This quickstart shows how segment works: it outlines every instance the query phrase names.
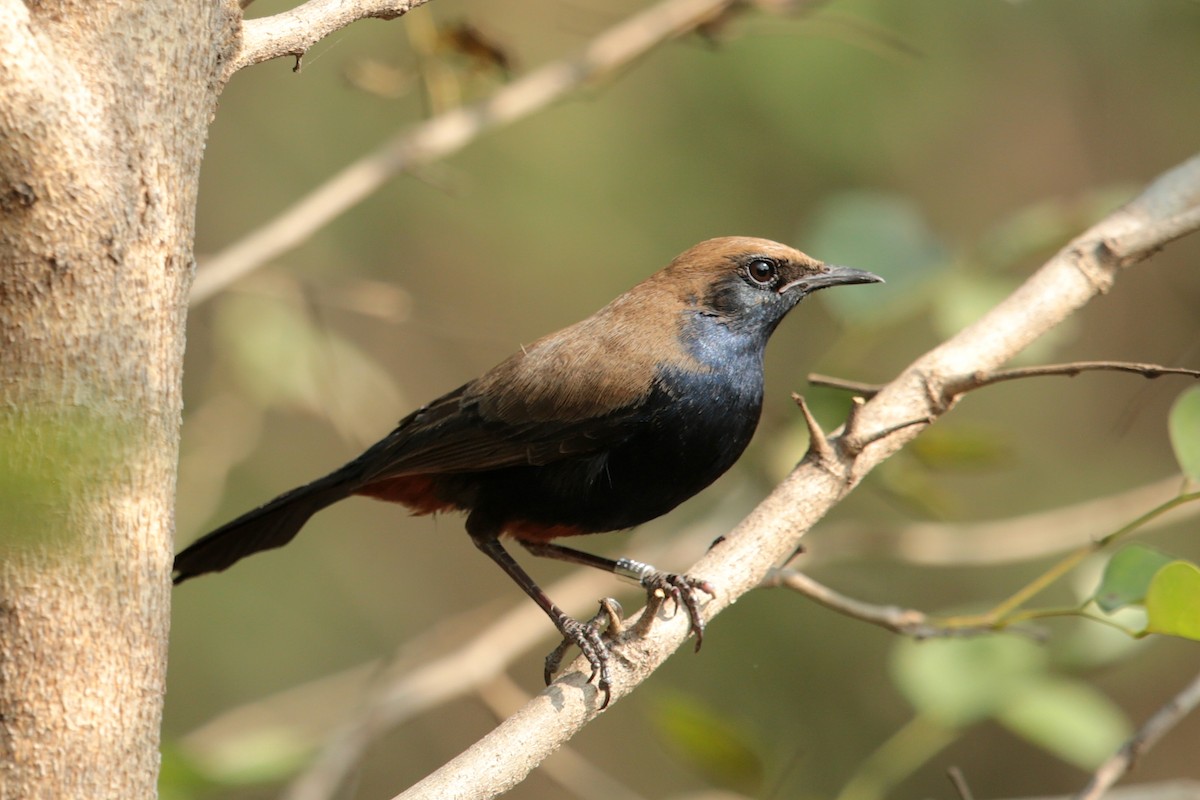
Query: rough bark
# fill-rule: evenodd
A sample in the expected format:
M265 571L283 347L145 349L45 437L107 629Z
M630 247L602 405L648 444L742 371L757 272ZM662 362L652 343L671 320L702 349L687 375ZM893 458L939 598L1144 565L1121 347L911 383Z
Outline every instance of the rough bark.
M0 508L0 786L0 798L154 797L165 676L175 477L179 434L186 295L193 266L192 246L198 174L208 126L230 57L236 52L240 15L236 2L0 1Z

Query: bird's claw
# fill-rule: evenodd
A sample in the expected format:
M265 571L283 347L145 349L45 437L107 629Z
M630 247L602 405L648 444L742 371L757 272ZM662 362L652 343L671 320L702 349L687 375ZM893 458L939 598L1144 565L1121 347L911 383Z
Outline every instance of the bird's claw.
M601 710L608 706L611 695L611 677L608 666L609 650L601 631L612 637L621 633L621 609L619 604L611 598L600 600L600 609L596 615L585 623L566 616L559 622L563 640L545 659L544 676L547 686L559 669L568 650L573 646L578 648L591 667L590 681L594 681L602 697ZM689 621L689 632L696 637L696 651L701 647L705 625L696 592L702 592L711 597L716 597L716 591L708 581L684 575L662 572L650 568L643 571L639 581L647 592L647 608L639 627L644 627L655 615L668 597L674 602L674 614L681 608L686 611Z
M563 641L549 653L545 660L544 677L547 686L559 669L568 649L573 646L577 647L588 662L592 671L588 681L595 681L602 698L600 709L606 709L611 697L611 678L608 666L609 651L600 631L605 630L611 635L619 634L622 612L619 603L610 597L600 601L600 609L596 615L584 623L566 616L561 622L560 629L563 635Z
M668 596L673 601L676 614L681 607L686 610L689 620L690 633L694 634L696 638L695 651L699 650L702 644L705 624L696 595L697 590L706 594L710 597L716 597L716 591L707 581L678 574L655 571L646 574L640 581L646 589L651 613L646 616L651 618Z

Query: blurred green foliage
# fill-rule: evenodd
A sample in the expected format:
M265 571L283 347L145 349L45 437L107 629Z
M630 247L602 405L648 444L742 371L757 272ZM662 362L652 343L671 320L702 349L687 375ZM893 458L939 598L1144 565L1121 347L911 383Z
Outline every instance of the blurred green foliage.
M840 425L849 402L844 393L806 387L810 370L877 383L984 312L1065 241L1195 149L1200 113L1193 77L1200 73L1200 6L1186 2L986 2L845 0L782 14L748 8L707 37L687 36L522 122L481 138L450 159L399 178L305 243L191 312L178 530L181 544L248 507L344 462L421 402L460 385L528 341L588 314L698 240L731 233L771 237L888 278L872 291L818 294L781 326L768 353L767 405L759 435L733 474L675 512L630 534L596 537L582 546L612 554L720 513L745 511L803 454L805 431L789 393L803 392L825 426ZM700 655L680 655L572 743L590 761L647 797L673 797L716 784L766 798L831 797L850 785L894 797L948 796L945 768L959 766L977 797L1076 792L1089 766L1195 672L1194 643L1161 636L1114 645L1082 618L1046 620L1047 647L1012 636L915 645L779 592L757 592L716 619ZM171 743L163 783L178 797L270 798L294 763L287 747L245 746L243 769L225 772L195 757L195 727L223 711L386 654L460 611L525 603L503 575L474 551L456 518L429 520L363 501L322 513L292 545L184 587L176 594L166 740ZM203 168L197 247L201 263L364 153L442 106L484 97L511 76L421 34L466 20L504 50L512 77L569 52L645 3L436 0L393 23L361 22L316 45L296 75L283 59L237 74L222 99ZM1083 501L1179 472L1196 479L1194 390L1179 401L1179 379L1097 375L1007 383L970 395L916 445L876 473L833 514L899 537L907 523L993 519ZM1197 367L1200 243L1186 239L1122 276L1114 290L1022 356L1023 360L1122 359ZM950 614L999 601L1052 562L924 569L880 550L830 564L816 530L799 565L852 596ZM470 744L495 721L475 700L462 699L415 718L378 743L355 776L357 797L391 796ZM1195 523L1183 521L1154 534L1153 545L1173 554L1144 590L1178 611L1194 596ZM1196 721L1188 720L1139 767L1139 781L1179 777L1193 770ZM1039 601L1078 609L1101 584L1098 564L1090 580L1056 582ZM518 800L565 796L570 792L538 772L508 795ZM540 651L510 669L527 691L540 688ZM258 0L249 9L257 17L289 7L283 0ZM536 563L533 573L547 582L564 568ZM1133 509L1096 538L1148 509ZM1187 636L1187 611L1170 631Z
M1112 612L1130 605L1144 603L1151 580L1160 569L1173 561L1172 557L1154 548L1139 544L1132 544L1121 549L1106 564L1103 577L1095 595L1096 603L1104 612Z
M1200 641L1200 569L1195 564L1184 561L1173 561L1154 574L1146 593L1147 631L1177 636Z
M764 772L762 758L763 746L735 722L706 704L701 698L674 692L665 692L653 698L651 709L658 734L672 753L685 761L712 785L752 796L761 791Z
M1200 482L1200 387L1193 387L1180 395L1172 406L1169 416L1169 430L1176 457L1184 474L1193 482Z
M919 714L930 716L943 727L962 728L988 720L994 720L1015 734L1084 769L1092 769L1115 750L1131 731L1127 720L1108 698L1083 681L1054 673L1048 651L1027 639L1009 635L959 640L950 639L927 642L904 641L897 645L892 665L896 684Z

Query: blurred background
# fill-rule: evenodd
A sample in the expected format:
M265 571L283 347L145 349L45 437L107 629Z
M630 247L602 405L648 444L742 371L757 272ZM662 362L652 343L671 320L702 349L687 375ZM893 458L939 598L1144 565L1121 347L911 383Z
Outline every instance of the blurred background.
M766 410L756 439L735 469L695 500L634 532L593 537L581 545L612 556L686 542L660 554L659 566L682 571L756 504L804 453L806 433L789 393L804 393L828 428L845 418L846 393L808 386L809 371L881 383L1005 296L1068 239L1195 151L1200 138L1200 4L1183 0L1000 2L841 0L820 4L753 4L662 47L519 122L485 134L451 157L400 176L303 243L191 310L177 536L179 547L252 506L344 463L418 405L458 386L533 339L586 316L699 240L728 233L769 237L887 277L886 286L818 294L784 322L768 349ZM685 797L720 791L761 798L957 797L945 770L957 766L978 798L1076 792L1097 762L1196 673L1197 644L1158 636L1138 641L1098 623L1068 618L1038 623L1044 645L1024 636L917 645L777 588L750 594L711 623L702 653L683 652L573 741L573 752L532 774L510 797ZM396 675L455 649L527 600L468 540L459 517L411 518L396 507L356 499L319 514L292 545L175 592L163 797L274 797ZM1091 374L1014 382L977 392L872 476L811 535L796 566L851 597L945 614L986 610L1047 569L1062 548L1016 559L990 540L979 564L911 558L898 545L917 523L963 524L1067 507L1177 475L1166 418L1188 379ZM223 95L205 160L196 240L200 263L255 230L346 165L440 110L482 99L541 64L570 54L647 3L576 0L436 0L395 22L362 21L314 46L295 75L284 58L239 72ZM1192 236L1152 258L1021 358L1026 363L1112 358L1200 368L1200 240ZM489 731L507 704L541 688L541 659L554 643L550 623L534 614L531 638L501 680L407 716L371 746L336 797L391 797ZM1188 719L1137 766L1136 781L1200 778L1194 755L1200 720ZM1034 607L1076 606L1095 590L1105 558L1096 557L1053 586ZM1144 541L1174 556L1200 560L1195 518L1155 530ZM568 609L588 616L597 597L612 594L637 608L636 588L591 575ZM522 558L544 587L579 578L579 569ZM1096 523L1096 538L1154 506L1145 500ZM258 0L248 16L267 16L293 4Z

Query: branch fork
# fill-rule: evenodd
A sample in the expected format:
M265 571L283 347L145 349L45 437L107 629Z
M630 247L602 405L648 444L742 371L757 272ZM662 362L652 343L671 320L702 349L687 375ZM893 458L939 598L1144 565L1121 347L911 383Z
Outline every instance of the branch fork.
M229 63L226 77L243 68L279 57L294 57L296 61L294 71L298 71L303 57L313 45L333 33L357 21L370 18L384 20L398 19L412 9L424 4L428 0L309 0L299 6L278 14L243 21L241 49Z

